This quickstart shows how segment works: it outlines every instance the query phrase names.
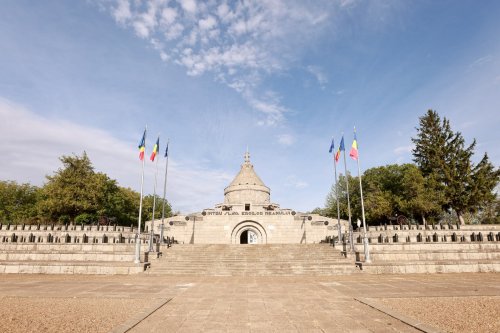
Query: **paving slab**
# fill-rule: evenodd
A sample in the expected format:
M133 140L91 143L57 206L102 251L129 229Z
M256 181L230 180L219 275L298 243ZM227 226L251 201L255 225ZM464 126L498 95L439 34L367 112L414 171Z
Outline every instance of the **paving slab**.
M465 273L459 274L370 275L315 277L302 276L292 277L237 277L140 275L128 276L69 276L0 274L0 311L3 315L0 325L0 331L5 332L204 332L424 332L454 331L453 326L439 326L440 322L418 318L398 304L410 304L433 297L439 297L441 306L449 305L447 314L452 316L472 316L470 322L486 321L489 325L478 327L461 327L462 331L496 332L500 325L496 310L500 304L500 273ZM483 309L482 313L466 311L454 305L458 297L462 303ZM24 310L16 312L7 310L14 306Z

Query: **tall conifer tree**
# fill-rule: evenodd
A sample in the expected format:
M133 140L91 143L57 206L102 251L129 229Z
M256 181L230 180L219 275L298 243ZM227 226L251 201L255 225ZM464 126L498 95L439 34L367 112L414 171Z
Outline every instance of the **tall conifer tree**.
M464 224L463 214L467 212L475 212L494 200L496 196L493 192L500 179L500 169L496 169L489 161L487 153L476 166L471 160L476 143L475 139L467 148L461 133L452 131L449 122L445 117L442 122L436 111L428 110L427 114L420 118L420 125L417 129L417 137L412 139L415 145L413 151L414 159L425 177L435 179L434 190L442 192L443 198L441 204L444 209L453 208L461 224Z

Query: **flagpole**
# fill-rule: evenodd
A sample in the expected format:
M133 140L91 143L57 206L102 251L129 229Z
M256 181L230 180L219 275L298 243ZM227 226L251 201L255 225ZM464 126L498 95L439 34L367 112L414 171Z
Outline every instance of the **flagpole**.
M351 232L352 225L351 220L351 212L350 203L348 177L347 169L346 164L346 159L345 144L344 146L344 158L343 156L344 162L345 173L346 185L347 197L348 209L348 213L349 231ZM350 246L351 250L353 250L353 247L352 240L350 241L351 245ZM343 133L342 136L343 138Z
M337 176L336 167L336 163L334 160L334 164L335 182L336 199L337 203L337 211L338 229L338 238L340 243L341 237L341 230L340 215L339 196Z
M365 262L370 263L371 261L370 255L369 246L367 235L367 231L365 218L364 201L363 199L362 184L360 169L359 156L359 147L358 149L357 164L358 170L358 174L360 189L361 202L362 214L362 218L364 235L363 240L364 248ZM354 133L356 133L356 130L354 126ZM356 146L357 144L357 139L355 136L356 140Z
M141 241L140 239L141 231L142 209L143 197L144 173L145 161L146 149L144 143L144 155L142 159L141 185L140 188L140 203L138 221L138 227L136 237L136 241L135 256L134 263L139 264L140 262L140 253ZM145 144L147 130L147 124L144 133L144 142Z
M340 243L341 239L341 232L340 215L339 200L338 193L339 195L337 177L336 164L337 162L335 158L335 154L334 153L333 163L334 161L334 165L335 185L335 193L337 206L338 224L338 240Z
M166 191L167 181L168 167L169 157L168 153L169 139L167 141L166 150L165 155L166 153L166 161L165 174L164 181L163 196L162 209L161 228L160 235L161 243L163 243L164 222L165 212L165 207Z
M157 158L156 163L156 167L154 185L153 203L152 216L149 245L149 252L153 252L154 227L155 216L156 196L157 179L158 169L158 164L159 158ZM159 134L158 136L158 145L156 148L158 154L159 146Z

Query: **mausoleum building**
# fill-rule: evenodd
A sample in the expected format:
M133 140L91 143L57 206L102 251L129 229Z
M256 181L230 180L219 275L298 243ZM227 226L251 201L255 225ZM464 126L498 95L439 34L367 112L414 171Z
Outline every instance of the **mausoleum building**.
M178 215L165 219L163 225L161 220L155 220L154 228L155 234L172 237L180 243L189 244L282 244L317 243L329 236L338 236L338 220L315 214L307 214L286 208L281 208L279 204L271 203L270 190L259 177L250 161L250 156L247 150L239 172L231 183L224 190L224 202L202 211L186 215ZM348 222L341 219L342 231ZM147 221L146 226L148 231L151 226L151 221Z

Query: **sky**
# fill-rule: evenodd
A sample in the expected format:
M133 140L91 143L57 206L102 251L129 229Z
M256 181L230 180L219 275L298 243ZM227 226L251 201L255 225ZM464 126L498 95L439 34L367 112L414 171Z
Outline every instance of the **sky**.
M166 161L162 154L169 139L169 159L166 196L176 212L188 213L212 207L223 201L223 191L238 172L247 148L256 172L271 190L271 200L285 208L306 211L323 206L334 181L334 164L328 150L333 136L337 147L343 134L347 150L351 145L356 127L361 172L369 168L390 164L412 162L411 150L419 120L430 108L449 119L453 130L461 132L468 144L476 139L476 163L486 151L496 168L500 165L500 1L434 1L283 0L261 1L139 0L48 0L44 1L4 0L0 2L0 148L3 157L0 166L0 180L9 180L41 186L61 167L59 156L87 153L97 171L103 172L123 186L140 191L141 169L137 146L147 125L146 156L150 154L156 139L160 135L160 156L157 163L146 160L144 192L149 195L155 191L162 196ZM357 175L357 163L347 156L346 170ZM336 166L340 174L346 172L342 163Z

